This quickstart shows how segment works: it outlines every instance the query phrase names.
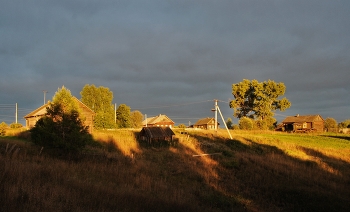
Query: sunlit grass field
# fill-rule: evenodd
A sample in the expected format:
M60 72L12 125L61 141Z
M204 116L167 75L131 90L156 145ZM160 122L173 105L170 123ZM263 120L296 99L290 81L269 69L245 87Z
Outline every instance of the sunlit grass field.
M14 131L7 137L0 137L0 211L349 211L350 204L350 135L338 134L292 134L262 131L231 131L232 140L225 130L213 131L186 130L187 134L181 134L182 129L175 129L174 143L170 144L166 142L155 143L151 146L138 138L139 130L96 131L93 135L97 143L89 144L82 154L66 157L52 155L52 151L33 145L26 136L16 137Z

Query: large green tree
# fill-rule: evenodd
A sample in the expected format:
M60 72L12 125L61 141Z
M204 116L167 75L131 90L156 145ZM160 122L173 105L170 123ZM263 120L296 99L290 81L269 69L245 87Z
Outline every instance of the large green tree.
M94 127L102 129L109 128L115 128L115 113L112 102L113 100L113 92L109 90L110 89L102 86L97 87L94 85L87 85L89 84L85 85L80 93L81 95L81 101L96 113L96 115L94 121Z
M234 108L234 117L240 118L244 117L248 117L254 119L262 120L269 119L274 116L274 111L278 110L283 111L290 107L292 105L287 98L277 99L285 94L286 87L283 82L277 83L271 80L260 82L256 80L251 80L244 79L243 81L232 85L232 93L235 99L229 102L230 108Z
M130 115L131 125L134 128L138 128L142 127L143 115L140 111L136 110L137 111L132 111Z
M52 102L54 104L60 104L63 111L64 112L69 112L73 110L80 112L79 111L79 107L76 102L74 100L70 90L68 89L64 86L61 87L63 88L58 88L58 89L53 97Z
M120 104L116 111L117 126L120 128L127 128L132 127L132 125L130 115L130 107L124 104Z
M332 118L329 117L325 119L324 123L324 127L327 131L333 128L337 128L338 124L336 120L333 118Z

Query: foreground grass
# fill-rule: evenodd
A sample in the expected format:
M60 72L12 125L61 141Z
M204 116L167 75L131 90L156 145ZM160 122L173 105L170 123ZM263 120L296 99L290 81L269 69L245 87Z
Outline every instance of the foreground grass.
M94 133L94 138L101 143L89 146L82 155L65 159L49 156L47 150L34 146L28 141L15 138L0 138L0 211L347 211L350 207L350 136L331 134L323 134L309 135L234 131L232 141L224 131L215 132L209 131L191 131L187 134L176 133L176 144L171 146L164 144L151 147L137 140L138 131L126 130L120 130L112 132L103 131ZM212 154L207 157L201 154Z

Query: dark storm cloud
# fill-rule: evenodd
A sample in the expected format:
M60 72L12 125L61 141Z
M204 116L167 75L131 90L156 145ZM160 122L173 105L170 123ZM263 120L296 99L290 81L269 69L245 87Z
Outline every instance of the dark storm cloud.
M344 0L332 1L248 1L96 1L92 0L56 1L10 1L0 4L0 59L1 85L0 104L19 102L20 107L34 109L42 104L43 94L42 90L48 90L48 98L52 97L57 89L63 85L70 89L74 95L80 98L80 92L85 84L108 87L114 94L114 102L125 103L135 109L142 108L141 112L155 115L161 113L174 117L191 117L199 118L213 115L210 110L214 103L206 100L220 99L224 102L219 103L225 118L232 116L232 112L227 103L232 96L231 85L244 79L271 80L285 83L287 90L285 95L292 103L292 107L284 113L277 113L286 115L318 113L325 117L333 117L340 121L350 117L349 106L350 29L349 16L350 3ZM157 105L175 105L205 101L199 104L156 108ZM186 122L185 118L176 122Z

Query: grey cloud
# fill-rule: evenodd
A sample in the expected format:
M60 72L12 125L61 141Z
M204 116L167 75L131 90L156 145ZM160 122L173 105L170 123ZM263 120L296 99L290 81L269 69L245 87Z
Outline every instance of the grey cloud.
M34 1L11 1L1 5L0 40L0 71L5 78L0 78L1 102L5 103L17 101L26 106L34 109L42 103L42 90L49 90L48 97L52 97L59 86L66 85L78 98L85 83L108 87L114 92L115 102L128 104L134 108L152 105L173 104L210 100L215 98L226 101L233 97L231 93L231 84L239 82L243 79L272 80L285 83L287 87L286 97L292 102L292 108L281 114L290 115L297 113L317 113L336 118L339 122L345 116L350 116L346 107L350 102L348 95L350 89L348 81L350 76L349 72L350 26L348 9L350 5L349 1L263 1L161 1L78 1ZM168 113L172 116L210 116L213 102L200 105L163 108L144 109L143 113ZM232 112L227 103L220 103L225 117L232 117Z

